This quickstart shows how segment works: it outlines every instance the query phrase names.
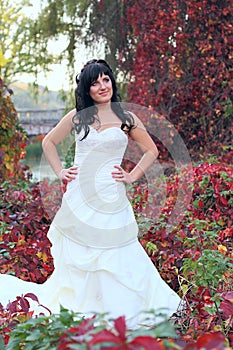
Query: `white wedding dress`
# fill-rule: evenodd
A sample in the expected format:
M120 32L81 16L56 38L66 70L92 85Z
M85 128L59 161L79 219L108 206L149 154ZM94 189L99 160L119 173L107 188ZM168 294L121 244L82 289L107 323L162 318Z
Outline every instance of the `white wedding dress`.
M128 139L125 133L118 127L112 127L98 132L92 127L87 137L81 141L81 136L76 135L76 148L74 164L78 166L79 173L75 180L69 183L60 208L55 217L48 233L48 237L52 244L51 252L54 259L54 272L46 282L40 285L35 283L23 281L10 275L0 275L0 302L5 306L9 300L14 300L17 295L31 292L36 294L40 302L53 312L58 313L61 305L66 308L85 315L89 315L93 312L108 313L108 318L125 315L129 327L136 327L145 316L139 312L153 309L167 313L168 318L176 311L180 303L180 298L162 279L138 240L138 229L132 208L126 195L125 184L116 182L110 173L114 170L114 165L120 165L128 143Z

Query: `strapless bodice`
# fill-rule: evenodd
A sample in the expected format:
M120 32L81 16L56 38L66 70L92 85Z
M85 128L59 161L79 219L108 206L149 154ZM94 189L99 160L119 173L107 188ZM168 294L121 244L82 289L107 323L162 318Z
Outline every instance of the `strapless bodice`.
M111 176L114 169L114 165L121 165L122 160L128 143L128 136L118 127L112 127L99 132L92 128L86 138L82 141L83 134L76 135L76 149L74 163L78 168L78 174L75 179L68 183L67 190L63 197L62 208L57 214L53 223L66 237L80 244L103 249L126 245L137 239L138 228L135 219L132 208L127 197L125 185L123 182L118 182Z
M91 127L88 135L83 141L81 139L83 135L76 135L76 146L74 164L78 166L78 174L76 181L80 184L83 195L89 198L94 193L98 193L97 202L101 196L101 198L106 201L106 205L108 206L109 201L114 201L125 192L125 187L123 183L118 183L112 178L112 174L115 165L120 165L128 143L128 136L118 127L111 127L98 132L93 128Z
M110 127L103 130L99 132L91 126L90 131L87 137L82 141L83 133L77 134L75 136L76 145L75 154L74 164L79 166L83 163L84 159L89 162L89 161L93 161L101 165L104 160L108 161L113 160L122 160L125 151L128 143L128 138L124 131L118 127Z

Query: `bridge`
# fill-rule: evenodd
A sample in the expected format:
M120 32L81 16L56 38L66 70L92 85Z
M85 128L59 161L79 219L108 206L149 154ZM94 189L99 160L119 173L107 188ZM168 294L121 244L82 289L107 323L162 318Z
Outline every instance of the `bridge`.
M34 136L42 134L47 134L60 120L64 115L65 111L64 107L59 109L45 110L17 110L17 114L23 128L25 129L29 136Z

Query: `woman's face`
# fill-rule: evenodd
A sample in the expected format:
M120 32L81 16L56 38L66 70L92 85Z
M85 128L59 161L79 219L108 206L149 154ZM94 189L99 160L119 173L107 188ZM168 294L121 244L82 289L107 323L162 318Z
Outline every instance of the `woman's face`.
M98 79L91 84L89 93L95 104L99 104L106 103L110 102L113 94L112 83L112 82L109 76L104 74L101 75L103 76L99 75Z

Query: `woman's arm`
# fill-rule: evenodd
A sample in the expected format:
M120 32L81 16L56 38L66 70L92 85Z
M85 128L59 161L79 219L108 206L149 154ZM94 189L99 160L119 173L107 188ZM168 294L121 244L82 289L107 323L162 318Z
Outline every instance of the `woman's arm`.
M113 177L118 181L122 182L131 183L138 180L144 175L146 171L153 163L157 158L159 153L157 148L154 142L146 130L142 122L134 114L134 119L136 127L132 128L130 132L130 135L132 138L138 145L141 149L143 153L142 157L135 167L134 167L130 173L128 173L123 169L119 166L116 165L115 167L117 171L112 173Z
M62 180L70 181L74 179L77 173L77 167L72 167L68 169L63 169L62 164L58 155L56 146L61 143L64 138L69 135L73 126L72 119L76 112L76 110L74 109L64 116L61 120L45 137L42 142L42 147L46 157L50 165L57 176Z

